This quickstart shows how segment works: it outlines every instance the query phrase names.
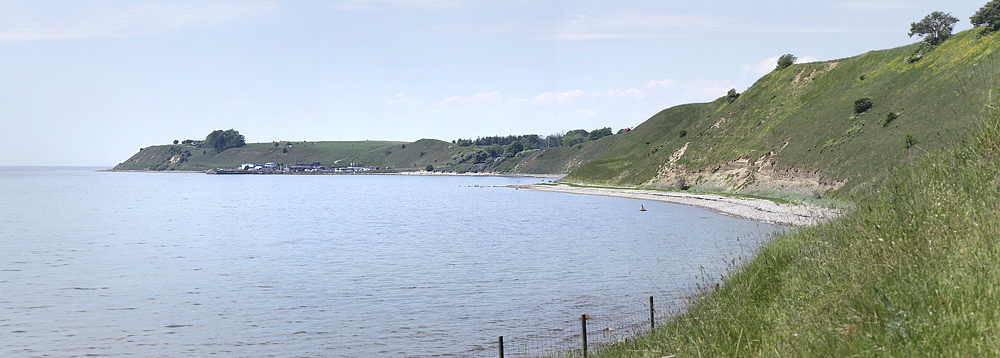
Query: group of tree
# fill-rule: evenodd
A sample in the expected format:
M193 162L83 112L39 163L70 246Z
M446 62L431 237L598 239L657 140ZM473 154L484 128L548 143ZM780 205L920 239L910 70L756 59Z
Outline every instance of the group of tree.
M495 157L507 153L516 154L521 151L564 146L571 146L598 139L615 134L610 127L603 127L589 132L583 129L578 129L563 133L557 133L542 137L536 134L480 137L473 139L458 139L451 141L463 147L474 146L483 147L484 151Z
M930 46L935 46L947 40L952 34L955 25L959 20L950 14L939 11L935 11L928 15L918 22L912 23L909 35L911 37L915 35L922 37L925 43ZM1000 29L1000 0L992 0L977 11L970 19L972 25L980 29L979 36L985 36Z
M202 146L206 146L214 148L218 152L222 152L228 149L244 147L246 145L244 136L237 131L232 129L227 130L216 130L210 133L202 144Z
M951 37L954 28L959 19L948 13L940 11L934 11L926 16L920 21L912 23L908 35L911 37L915 35L923 38L924 47L931 48L942 43ZM973 26L980 28L979 37L985 36L1000 30L1000 0L992 0L978 10L970 19ZM793 54L785 54L778 58L776 70L780 70L791 66L797 60ZM730 97L730 102L736 100Z

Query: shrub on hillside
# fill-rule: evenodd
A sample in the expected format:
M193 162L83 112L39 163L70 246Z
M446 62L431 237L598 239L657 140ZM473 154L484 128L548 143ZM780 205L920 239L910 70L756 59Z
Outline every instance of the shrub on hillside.
M909 149L917 144L917 141L914 136L910 134L906 134L904 138L906 147L906 149Z
M872 108L873 104L872 99L869 97L858 98L854 103L854 113L860 114L866 112Z
M726 98L728 103L732 103L738 99L740 95L735 89L730 89L727 94Z
M882 125L884 127L888 126L890 123L899 117L899 114L898 114L894 112L891 112L887 113L886 117L883 122Z
M691 187L689 186L686 180L683 176L677 178L673 185L673 189L678 190L686 191Z

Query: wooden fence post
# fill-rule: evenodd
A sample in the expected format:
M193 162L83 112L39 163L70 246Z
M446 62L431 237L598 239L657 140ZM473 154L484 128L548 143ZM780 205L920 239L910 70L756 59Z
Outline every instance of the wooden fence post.
M654 301L654 297L650 295L649 299L650 311L650 317L651 331L655 330L655 318Z

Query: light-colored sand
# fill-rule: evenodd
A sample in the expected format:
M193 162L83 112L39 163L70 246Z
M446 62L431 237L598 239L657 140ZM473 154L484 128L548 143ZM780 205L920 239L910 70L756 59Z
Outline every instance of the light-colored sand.
M480 172L457 173L453 172L443 172L441 171L429 172L421 170L415 171L406 171L395 173L389 173L396 175L436 176L467 176L490 177L519 177L542 178L551 178L555 179L562 178L566 174L514 174L510 173Z
M809 226L827 221L840 215L840 211L810 205L798 204L778 204L768 200L747 198L737 198L711 194L697 194L678 192L669 192L649 190L597 188L569 186L562 184L555 185L519 185L514 187L520 188L564 193L597 195L635 199L667 202L703 208L729 216L762 222L790 226Z

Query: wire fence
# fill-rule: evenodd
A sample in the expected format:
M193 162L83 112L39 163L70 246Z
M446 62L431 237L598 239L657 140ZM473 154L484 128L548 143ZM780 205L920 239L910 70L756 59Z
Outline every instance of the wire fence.
M497 338L492 343L480 342L475 350L448 356L467 358L572 358L587 357L587 353L596 353L609 344L636 338L651 332L684 310L687 306L708 293L718 289L727 274L755 256L763 240L745 240L740 252L722 257L719 265L699 266L699 271L688 279L661 287L654 288L654 296L628 298L629 302L602 312L581 312L546 323L549 328L531 333L515 332L498 332Z
M601 314L592 314L582 313L578 316L567 317L560 322L557 327L552 327L540 332L519 336L500 335L492 344L482 344L478 350L456 355L465 358L486 358L490 357L511 358L533 358L537 357L554 358L586 357L590 353L594 353L603 346L616 342L637 337L650 332L658 325L666 321L670 313L677 311L682 303L688 300L683 297L662 297L659 302L654 295L643 299L637 299L631 304L613 311Z

